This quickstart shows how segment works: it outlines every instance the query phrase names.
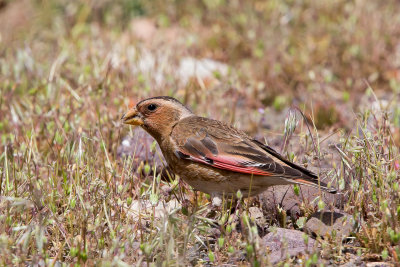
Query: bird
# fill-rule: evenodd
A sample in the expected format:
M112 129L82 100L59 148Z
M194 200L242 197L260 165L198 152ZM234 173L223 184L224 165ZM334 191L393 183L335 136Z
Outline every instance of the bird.
M296 184L315 187L335 195L336 190L323 183L315 173L286 159L271 147L258 141L239 129L220 121L195 115L191 110L176 99L168 96L157 96L142 100L124 114L121 119L124 124L140 126L157 141L170 170L181 178L194 189L208 194L215 198L224 196L235 197L240 190L242 197L256 196L271 186Z

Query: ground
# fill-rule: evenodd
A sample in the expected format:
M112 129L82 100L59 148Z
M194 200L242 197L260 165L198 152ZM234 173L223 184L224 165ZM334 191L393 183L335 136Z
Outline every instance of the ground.
M400 260L400 104L400 7L396 1L230 1L180 1L104 0L100 1L34 0L0 0L0 265L127 265L168 266L172 265L279 266L397 266ZM248 199L241 198L233 204L225 198L221 209L211 209L209 196L193 190L177 177L161 175L163 161L155 143L147 134L121 124L120 116L139 99L157 95L175 96L197 114L230 123L273 147L289 159L318 173L322 180L338 188L340 194L332 195L307 188L289 186L270 188L260 196Z

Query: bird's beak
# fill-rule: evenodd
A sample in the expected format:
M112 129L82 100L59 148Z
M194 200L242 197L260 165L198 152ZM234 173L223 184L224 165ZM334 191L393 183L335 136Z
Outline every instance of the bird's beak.
M139 126L144 124L142 117L142 115L138 112L136 108L134 107L123 115L121 118L124 124L136 125L140 125Z

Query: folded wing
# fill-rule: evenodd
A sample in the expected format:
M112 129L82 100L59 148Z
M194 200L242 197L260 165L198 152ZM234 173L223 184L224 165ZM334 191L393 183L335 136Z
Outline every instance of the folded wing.
M176 138L177 148L176 155L182 159L194 161L225 170L258 176L272 176L290 180L294 183L316 186L319 185L324 189L332 193L337 191L329 189L322 183L318 181L318 176L312 172L285 159L272 148L249 138L244 134L230 127L213 120L208 120L212 122L205 123L205 118L200 118L201 120L194 122L189 120L190 127L184 124L177 127L183 128L179 132L184 134L172 134L172 138ZM190 132L184 130L191 129Z

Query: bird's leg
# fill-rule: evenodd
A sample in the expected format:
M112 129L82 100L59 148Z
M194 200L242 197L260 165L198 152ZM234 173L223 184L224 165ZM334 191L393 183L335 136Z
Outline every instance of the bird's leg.
M175 178L175 174L174 174L169 166L165 166L165 167L160 168L159 172L157 172L161 174L161 179L165 181L170 182L174 180Z

